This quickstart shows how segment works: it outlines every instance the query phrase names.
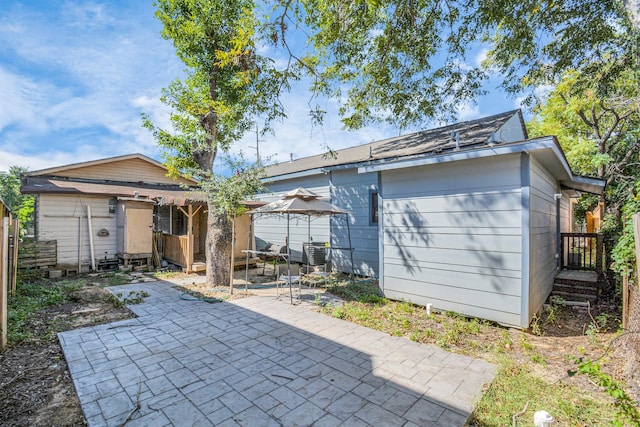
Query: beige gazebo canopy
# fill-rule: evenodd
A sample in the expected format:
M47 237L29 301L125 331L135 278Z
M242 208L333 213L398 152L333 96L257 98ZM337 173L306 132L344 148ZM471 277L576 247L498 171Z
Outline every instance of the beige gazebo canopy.
M310 221L312 216L343 215L345 219L347 227L349 247L340 249L348 249L350 254L351 269L353 274L353 251L351 243L351 239L349 219L349 212L342 209L326 201L321 199L319 195L306 189L300 187L283 195L281 199L267 204L256 209L250 210L252 225L255 216L268 215L279 215L286 216L287 220L287 274L291 300L293 302L291 284L290 263L291 251L289 239L290 235L290 218L297 215L306 216L308 221L308 235L310 238ZM249 254L247 254L247 272L248 270L248 260Z

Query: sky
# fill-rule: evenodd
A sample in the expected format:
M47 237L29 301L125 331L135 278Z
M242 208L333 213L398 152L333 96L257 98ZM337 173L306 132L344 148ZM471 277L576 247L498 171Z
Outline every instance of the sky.
M169 111L159 100L162 88L181 75L183 67L175 55L172 44L160 36L161 25L154 15L153 0L66 1L3 0L0 10L0 172L14 165L34 170L125 154L140 153L161 161L161 152L149 131L141 127L141 113L149 114L154 124L170 129ZM334 150L396 136L398 129L380 125L349 132L343 130L337 112L337 102L329 101L326 105L327 115L322 127L313 126L307 112L309 95L302 84L282 99L289 118L275 125L275 133L259 137L260 156L276 161L288 161L291 153L297 158L323 153L327 146ZM510 98L497 88L497 82L493 78L485 88L489 93L478 100L476 104L462 106L458 113L459 120L469 120L521 107L518 99ZM256 132L248 134L234 146L233 152L243 151L249 157L255 158ZM480 47L471 60L477 62L483 59L485 51Z

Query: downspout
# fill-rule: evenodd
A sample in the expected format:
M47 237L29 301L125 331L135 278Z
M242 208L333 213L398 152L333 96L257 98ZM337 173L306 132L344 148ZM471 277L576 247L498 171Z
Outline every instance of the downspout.
M96 265L94 245L93 234L92 217L91 210L91 206L87 204L87 215L88 223L89 239L90 247L91 263L92 271L96 271Z
M522 239L521 262L521 293L520 297L521 305L520 309L521 327L528 328L530 318L529 313L530 279L530 205L530 158L528 153L522 153L520 160L521 188L521 233Z
M560 209L560 205L562 197L562 193L557 193L554 197L556 201L556 265L557 269L560 269L561 263L561 258L563 255L561 252L561 230Z
M379 279L378 284L380 292L384 295L384 222L383 201L382 172L378 170L377 175L378 208L378 244L379 256L378 275Z

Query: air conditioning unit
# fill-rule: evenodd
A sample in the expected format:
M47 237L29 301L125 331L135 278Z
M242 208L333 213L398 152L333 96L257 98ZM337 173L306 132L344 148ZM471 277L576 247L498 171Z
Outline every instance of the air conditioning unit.
M313 266L324 265L326 262L326 242L312 242L310 243L303 243L303 252L302 263L307 264Z

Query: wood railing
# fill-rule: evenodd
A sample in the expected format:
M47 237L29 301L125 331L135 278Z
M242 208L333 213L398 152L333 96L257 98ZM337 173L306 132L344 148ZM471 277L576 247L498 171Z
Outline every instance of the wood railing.
M163 234L163 255L165 259L184 268L187 268L188 250L188 238L186 235L182 236Z
M603 270L603 238L602 234L596 233L561 233L561 269L594 271L601 275Z

